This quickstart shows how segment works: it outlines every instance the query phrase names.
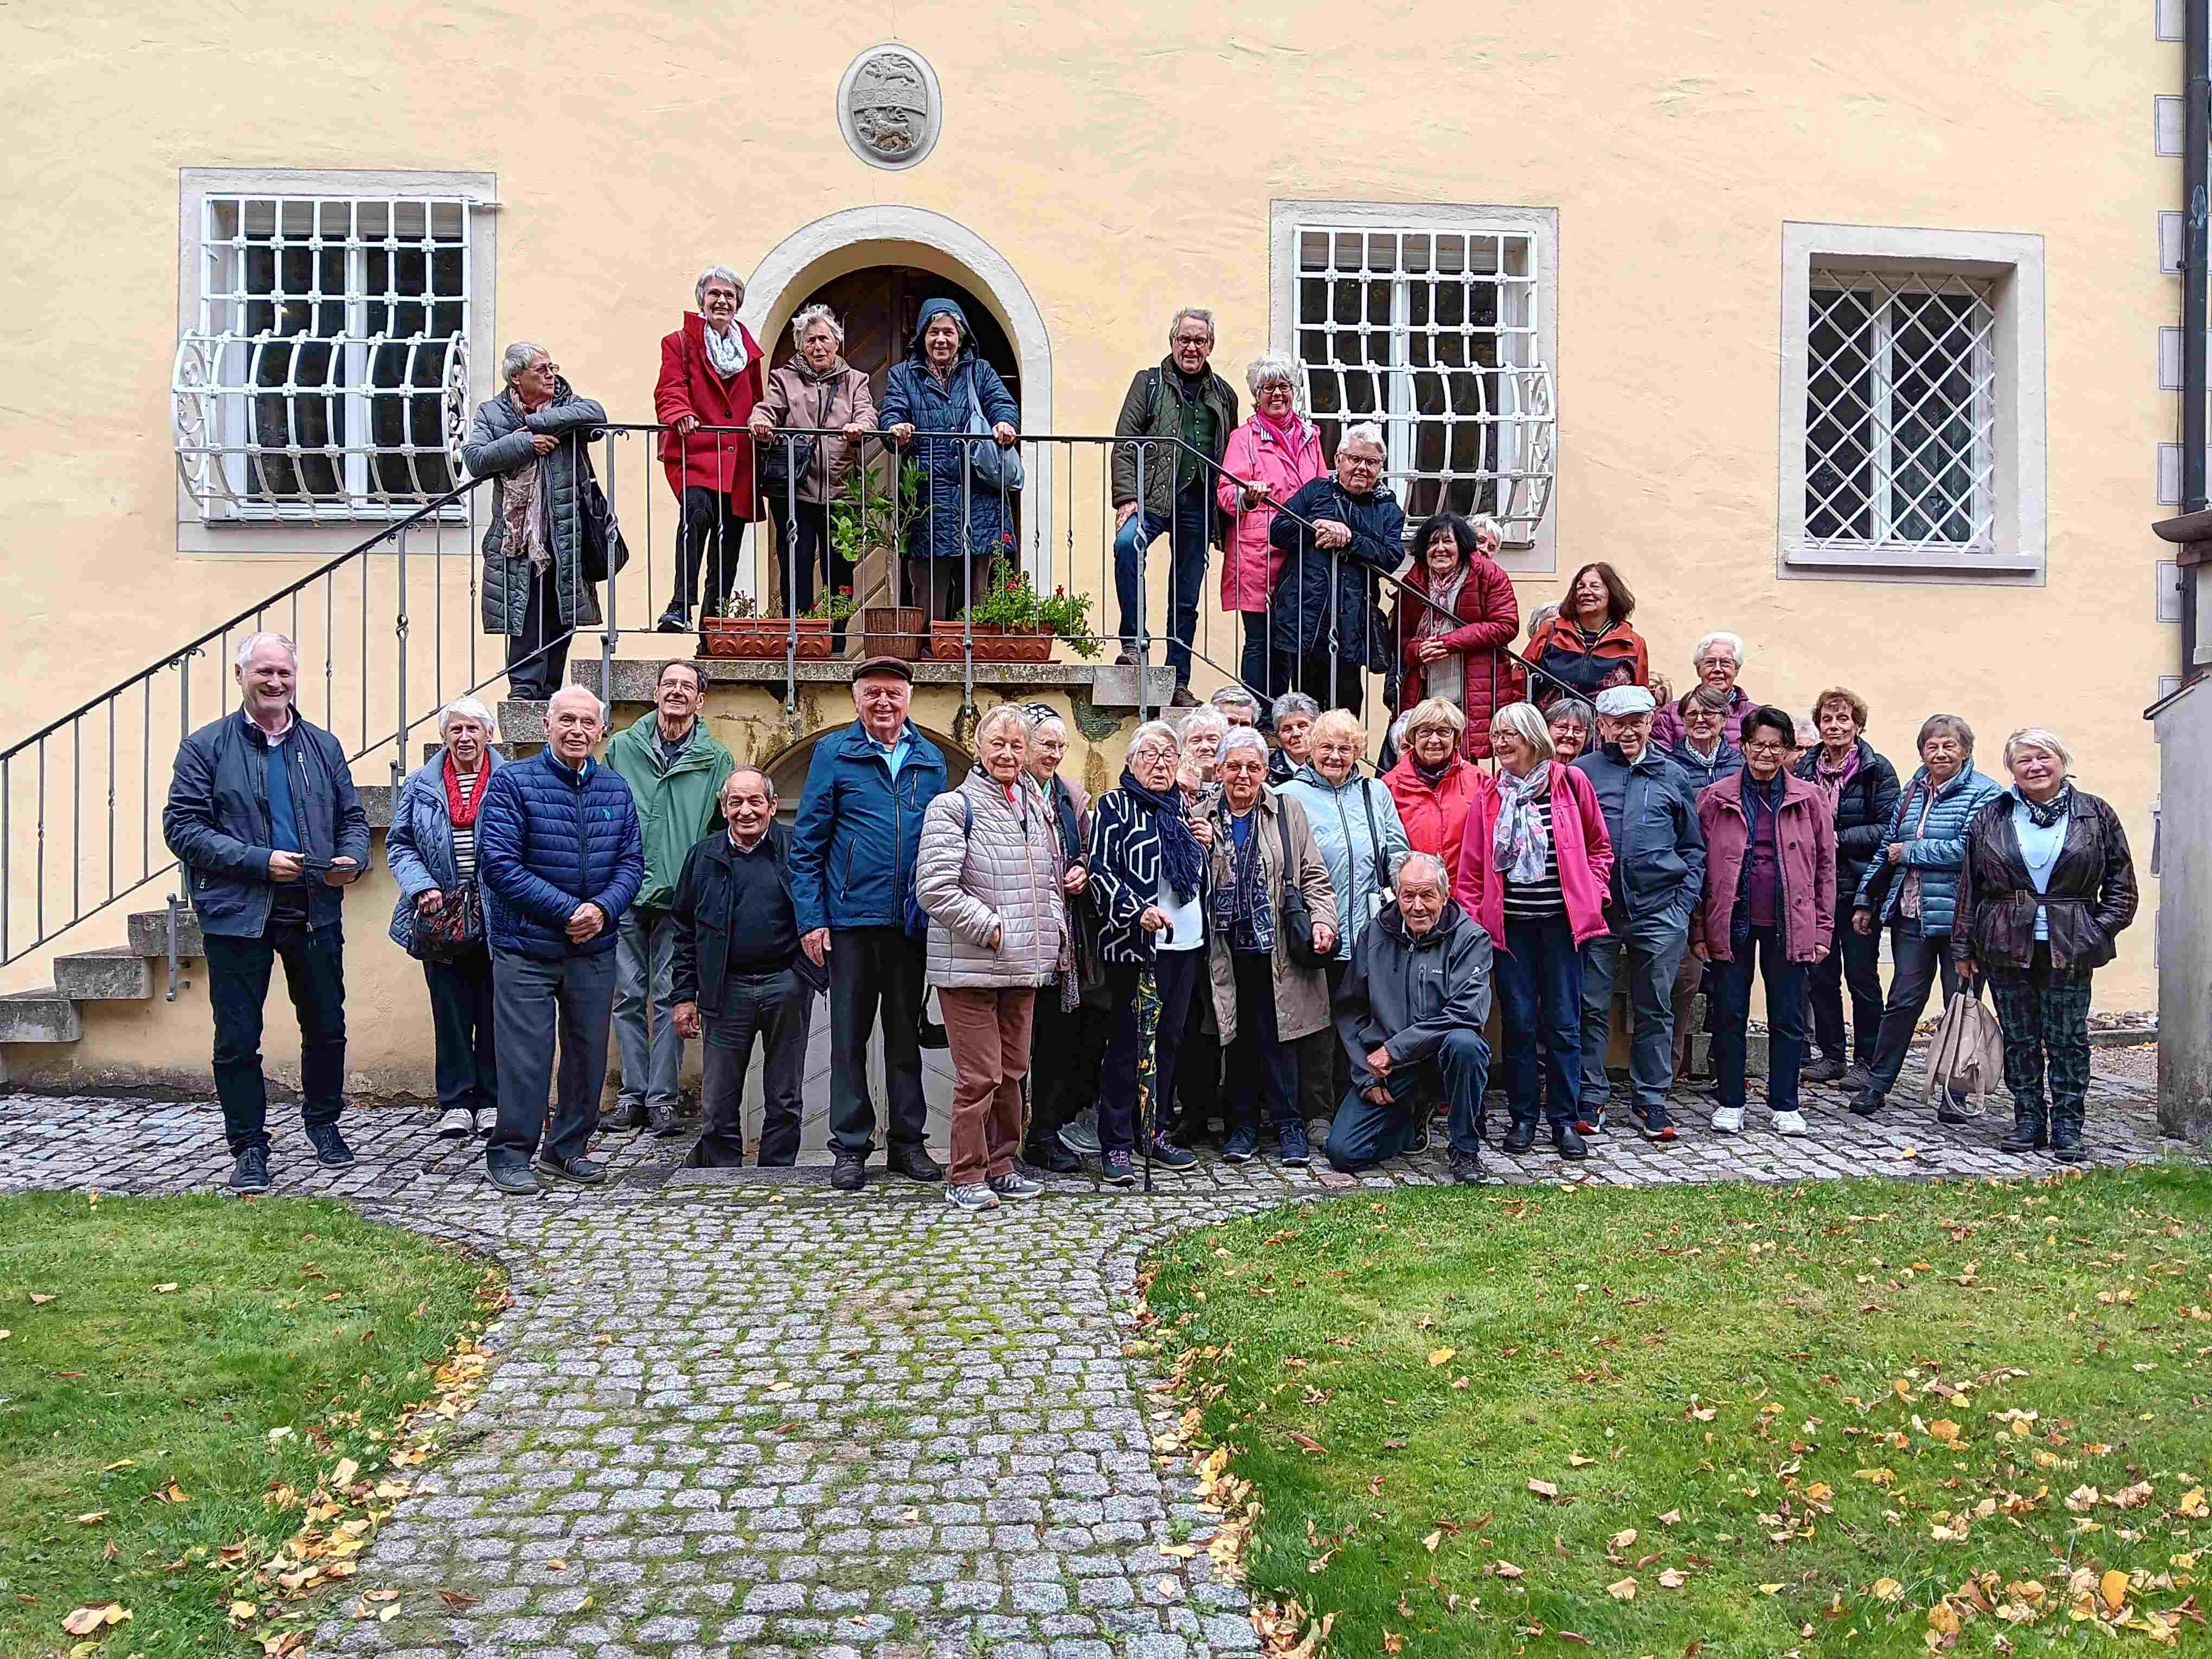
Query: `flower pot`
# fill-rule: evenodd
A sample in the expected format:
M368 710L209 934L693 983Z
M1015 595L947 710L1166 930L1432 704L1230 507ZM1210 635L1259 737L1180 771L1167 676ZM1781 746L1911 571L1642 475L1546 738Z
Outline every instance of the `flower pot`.
M848 623L848 657L859 661L878 656L890 656L911 661L929 654L929 629L926 609L916 606L871 606L860 609L857 629Z
M1045 662L1052 659L1054 637L1048 633L1009 634L1002 625L953 620L932 622L933 654L938 658L957 659L963 656L963 644L972 630L974 658L979 661Z
M706 654L711 658L770 660L785 658L794 623L780 617L734 618L709 617L702 619L702 630L706 644ZM825 659L830 655L830 620L799 617L796 622L796 656L800 659Z

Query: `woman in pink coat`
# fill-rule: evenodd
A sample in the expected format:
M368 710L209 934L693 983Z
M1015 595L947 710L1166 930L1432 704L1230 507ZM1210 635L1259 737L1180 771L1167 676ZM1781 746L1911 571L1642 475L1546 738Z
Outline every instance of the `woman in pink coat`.
M1268 599L1288 555L1270 546L1269 530L1278 507L1304 485L1328 472L1317 428L1297 411L1297 366L1284 354L1268 353L1254 361L1246 373L1255 412L1228 438L1217 481L1217 501L1227 521L1220 588L1223 609L1243 613L1244 637L1239 675L1246 685L1272 696L1275 690L1267 663Z
M1520 702L1498 710L1491 727L1497 775L1485 775L1468 810L1454 895L1498 946L1493 969L1504 1052L1502 1066L1513 1121L1502 1150L1516 1156L1534 1145L1540 1105L1555 1148L1564 1158L1588 1156L1577 1128L1581 1079L1582 944L1608 931L1603 913L1614 856L1602 811L1589 777L1555 761L1546 718L1534 705Z

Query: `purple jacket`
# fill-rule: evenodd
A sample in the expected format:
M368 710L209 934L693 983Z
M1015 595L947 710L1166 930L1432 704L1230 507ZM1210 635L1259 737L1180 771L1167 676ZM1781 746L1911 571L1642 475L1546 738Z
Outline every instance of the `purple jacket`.
M1825 794L1817 786L1784 772L1781 774L1784 793L1776 826L1776 846L1781 888L1779 912L1788 960L1798 963L1815 961L1815 947L1826 947L1832 942L1836 902L1836 831ZM1698 797L1698 812L1707 849L1704 894L1691 920L1691 940L1704 942L1708 960L1732 961L1732 922L1750 829L1741 794L1747 770L1705 788Z

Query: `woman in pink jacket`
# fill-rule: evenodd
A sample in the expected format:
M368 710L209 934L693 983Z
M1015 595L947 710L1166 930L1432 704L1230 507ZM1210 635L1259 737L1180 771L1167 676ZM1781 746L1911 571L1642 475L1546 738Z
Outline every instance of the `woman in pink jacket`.
M1493 715L1491 737L1498 771L1483 779L1468 814L1454 895L1498 946L1493 966L1504 1044L1503 1066L1512 1121L1502 1150L1517 1156L1534 1145L1540 1105L1555 1148L1564 1158L1588 1156L1578 1132L1582 1006L1581 945L1609 931L1602 912L1612 872L1613 848L1595 790L1583 773L1555 762L1545 715L1531 703L1510 703Z
M1270 677L1267 659L1268 599L1288 555L1271 548L1268 532L1278 508L1303 486L1328 471L1317 428L1297 411L1298 367L1284 354L1268 353L1255 360L1246 373L1255 412L1227 439L1216 486L1218 504L1227 520L1220 587L1222 608L1243 613L1244 636L1239 676L1248 686L1272 696L1278 687Z
M1727 1134L1741 1130L1746 1097L1747 1033L1754 958L1765 987L1770 1059L1768 1100L1778 1133L1802 1134L1808 1128L1798 1108L1799 1074L1803 1056L1808 969L1828 956L1833 934L1837 844L1832 808L1819 785L1790 774L1784 763L1796 740L1793 717L1771 707L1754 707L1743 719L1744 769L1699 793L1697 810L1706 847L1705 890L1690 924L1691 950L1714 968L1713 1042L1719 1079L1714 1130Z

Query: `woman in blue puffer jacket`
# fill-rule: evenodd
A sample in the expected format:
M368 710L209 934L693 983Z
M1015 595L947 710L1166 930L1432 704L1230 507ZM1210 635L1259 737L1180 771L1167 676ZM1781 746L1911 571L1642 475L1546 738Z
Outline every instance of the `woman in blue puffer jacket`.
M1958 881L1964 858L1967 827L1982 805L2001 792L1996 782L1972 767L1973 734L1966 722L1956 715L1936 714L1923 723L1917 738L1923 764L1902 792L1882 836L1882 849L1867 866L1857 890L1850 925L1863 936L1886 922L1891 927L1893 972L1874 1054L1851 1108L1860 1117L1875 1116L1896 1082L1939 969L1946 1003L1960 988L1949 951ZM1966 1121L1955 1095L1938 1107L1938 1120L1950 1124Z

